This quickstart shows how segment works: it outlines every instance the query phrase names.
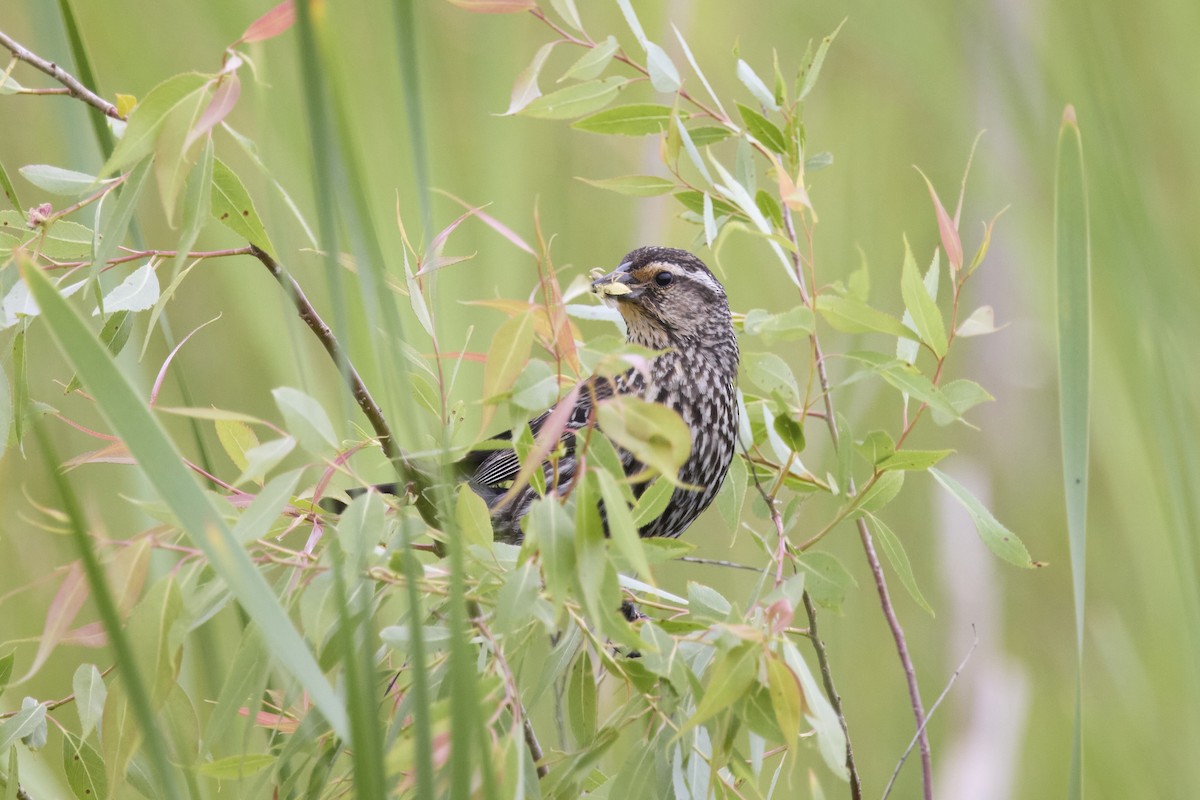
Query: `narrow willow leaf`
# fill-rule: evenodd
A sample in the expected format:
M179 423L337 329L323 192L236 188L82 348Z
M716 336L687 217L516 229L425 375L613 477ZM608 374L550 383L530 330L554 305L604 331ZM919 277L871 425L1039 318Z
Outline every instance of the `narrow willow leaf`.
M840 612L848 591L857 585L853 577L835 556L824 552L815 551L802 554L797 562L800 569L805 575L804 584L805 589L816 603L826 608Z
M932 616L936 616L932 608L922 594L916 582L908 556L899 537L880 519L872 515L871 522L882 549L889 562L914 601Z
M936 293L932 298L918 269L906 236L904 237L905 251L901 281L901 291L905 306L922 341L927 344L938 358L944 357L947 347L947 336L944 323L936 301Z
M797 99L803 101L814 87L830 46L845 23L844 19L832 33L823 38L811 62L805 66L804 77L797 94Z
M632 395L625 395L608 399L597 407L597 418L601 428L612 441L632 453L638 461L657 472L668 481L679 486L678 471L690 454L692 444L690 431L679 415L670 407L657 403L652 403Z
M535 54L530 64L518 75L513 88L508 109L504 112L505 116L516 114L522 110L534 100L542 95L538 85L538 78L543 67L558 41L551 41L541 46Z
M742 359L742 370L747 379L769 396L779 391L789 401L798 401L800 396L798 384L792 370L782 358L772 353L746 353Z
M541 554L543 572L547 590L557 612L561 608L570 595L574 580L576 561L574 527L573 522L557 498L550 497L535 499L527 515L527 539L537 547Z
M186 73L171 77L156 86L139 102L130 115L123 134L100 174L105 175L124 169L153 152L156 140L167 117L184 103L208 81L208 76L195 73Z
M638 499L632 511L634 524L639 528L643 527L659 517L665 509L676 489L669 481L655 480L646 488Z
M747 692L755 681L758 665L759 649L751 644L744 644L731 651L720 654L708 672L708 679L704 694L694 714L681 729L681 733L685 732L723 711L729 708Z
M775 99L774 94L754 71L746 61L739 59L737 63L736 72L738 78L760 104L772 111L779 111L779 106Z
M860 513L873 513L878 511L895 499L902 487L904 479L903 471L885 472L859 495L854 499L853 506L856 515Z
M788 311L775 314L771 314L761 309L756 309L746 312L742 330L748 335L760 337L768 346L780 342L800 339L812 333L814 325L814 315L807 306L798 305Z
M242 513L232 531L233 538L244 545L259 539L266 538L293 496L293 492L301 476L301 470L294 470L272 479L258 494L250 505Z
M803 717L803 697L798 679L788 666L777 657L770 655L766 659L767 684L776 718L786 744L798 740Z
M597 693L591 665L591 660L586 649L582 649L570 672L567 685L567 712L572 734L579 746L586 746L595 738L597 715Z
M812 672L792 640L783 643L783 653L786 662L800 682L806 705L805 717L816 733L818 748L827 767L844 781L849 780L845 763L847 748L846 738L837 713L823 693Z
M655 196L670 192L676 188L675 183L668 179L655 176L637 175L631 175L604 179L594 179L578 178L583 182L593 186L630 196Z
M676 131L680 137L680 141L689 158L698 171L703 177L707 183L711 185L713 181L710 173L699 153L696 145L691 137L689 130L685 127L681 118L677 116L675 118Z
M614 100L621 89L628 83L628 79L616 76L610 77L578 84L555 91L537 98L524 107L520 113L525 116L546 119L564 119L578 117L602 109Z
M654 580L635 522L618 485L615 477L606 470L598 470L599 488L603 499L610 537L616 549L639 575L653 584Z
M610 35L595 46L589 49L577 60L572 64L558 81L573 79L582 81L598 78L604 71L612 60L619 47L619 43L614 36Z
M179 101L177 106L164 119L155 142L153 163L163 208L168 224L174 228L179 194L194 162L196 148L192 136L212 93L212 83L208 82ZM236 85L230 81L226 81L225 86Z
M774 152L781 154L786 153L787 145L784 135L778 127L759 112L742 104L736 104L749 132L761 143Z
M222 517L191 474L170 439L104 347L41 271L22 263L22 276L35 296L58 347L68 356L115 433L122 439L161 498L169 505L192 544L202 550L215 573L224 579L263 634L279 664L300 682L338 736L349 736L344 706L322 673L313 656L261 574L243 550L236 545Z
M681 85L681 79L677 68L662 46L646 40L643 44L647 57L647 67L652 85L658 92L671 93L678 91Z
M697 147L705 147L728 138L734 134L730 129L722 127L709 125L703 125L688 129L688 134L693 143Z
M676 25L672 22L672 28L689 63L695 73L716 105L719 111L724 115L725 111L720 101L700 67L684 37Z
M469 487L465 482L459 489L456 507L456 521L467 542L490 550L494 537L488 507L484 500Z
M1026 548L1018 537L995 519L991 512L972 494L962 485L936 468L930 468L929 473L965 508L972 520L981 539L997 556L1019 567L1031 568L1043 565L1032 561Z
M290 387L281 387L272 390L273 397L285 420L288 432L299 441L304 448L315 454L323 453L328 448L337 449L338 439L328 415L318 401L301 391Z
M208 218L212 203L211 196L213 187L214 149L211 136L206 136L196 164L188 176L183 191L180 235L176 245L177 254L174 259L172 267L172 275L177 275L194 245L205 222Z
M580 33L585 33L581 19L576 5L575 0L550 0L550 4L563 20L575 30Z
M661 133L669 125L672 112L671 107L655 104L630 104L607 109L585 117L573 123L571 127L593 133L638 136Z
M195 769L199 774L220 780L238 780L255 774L276 764L280 760L278 756L265 753L261 754L249 753L249 754L229 756L201 764Z
M243 421L217 419L214 423L219 442L230 459L239 470L245 471L248 465L247 452L258 446L259 440L251 427Z
M118 248L124 241L131 224L138 201L146 185L153 161L148 157L132 168L119 192L119 196L112 215L97 228L100 238L98 245L93 250L90 276L95 276L98 272L117 252Z
M483 387L483 397L485 401L495 401L510 390L529 360L532 348L535 326L532 314L524 313L507 320L496 332L484 366Z
M102 304L104 313L139 311L150 308L155 305L161 294L154 263L148 262L131 273L119 284L104 296ZM92 316L101 315L101 307L96 307L92 312Z
M31 705L22 704L21 710L15 712L0 724L0 752L6 752L9 748L36 731L45 722L46 708L45 704L35 703Z
M72 685L75 697L75 706L80 719L81 734L85 739L101 719L107 690L99 671L94 664L83 664L78 667L73 676Z
M876 462L876 468L881 471L898 470L912 471L917 470L924 470L935 465L954 451L950 450L923 451L902 449Z
M0 162L0 190L14 209L19 212L23 212L26 208L21 203L20 199L2 162Z
M902 324L900 320L851 297L843 297L828 293L823 293L817 297L816 308L831 326L840 331L850 333L876 332L909 339L917 340L920 335Z
M712 248L714 241L718 238L719 233L714 213L712 197L706 192L703 196L703 221L705 241L707 247Z
M211 204L212 215L242 238L257 246L273 256L275 252L253 202L240 179L221 159L214 159Z
M932 406L934 422L939 425L945 425L960 418L971 408L985 402L992 402L995 398L977 383L966 379L960 379L946 384L941 389L941 394L953 409L953 413L948 413L943 409L936 406Z
M92 798L103 798L108 796L104 762L99 752L89 743L65 730L62 750L64 775L71 790L75 797L81 800L92 800Z
M49 193L69 197L77 197L112 182L110 180L101 180L95 176L71 170L44 164L22 166L18 171L29 182Z

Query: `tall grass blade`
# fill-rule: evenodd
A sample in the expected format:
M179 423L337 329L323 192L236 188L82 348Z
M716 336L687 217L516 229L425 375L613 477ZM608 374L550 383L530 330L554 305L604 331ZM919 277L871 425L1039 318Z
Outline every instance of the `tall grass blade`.
M1088 446L1091 350L1090 335L1090 252L1087 199L1081 138L1073 107L1067 106L1058 138L1055 190L1055 222L1060 400L1060 417L1067 519L1073 581L1077 645L1076 713L1069 790L1070 798L1082 797L1082 717L1081 698L1083 638L1085 613L1086 521L1088 482Z

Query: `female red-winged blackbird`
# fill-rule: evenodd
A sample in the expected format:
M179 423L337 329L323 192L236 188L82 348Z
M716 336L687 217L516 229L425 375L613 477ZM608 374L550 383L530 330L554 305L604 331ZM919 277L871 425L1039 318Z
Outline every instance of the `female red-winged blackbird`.
M557 480L557 487L569 486L575 474L574 432L592 423L595 404L615 395L631 394L676 410L691 431L692 448L678 475L680 483L691 488L676 488L662 514L639 530L642 536L678 537L711 502L723 483L734 454L738 425L738 411L735 386L739 355L725 290L702 261L684 250L646 246L628 254L614 271L595 280L591 288L624 317L629 342L663 352L651 359L647 370L632 369L613 378L594 376L586 381L571 412L563 435L565 455L545 467L547 481ZM519 523L538 494L528 485L507 502L502 502L521 466L513 449L503 449L471 452L456 465L460 474L493 510L493 527L497 539L518 543L524 535ZM628 452L620 451L626 475L638 474L643 468ZM535 437L553 412L553 408L528 423ZM395 493L395 483L376 488ZM639 496L647 484L633 487Z

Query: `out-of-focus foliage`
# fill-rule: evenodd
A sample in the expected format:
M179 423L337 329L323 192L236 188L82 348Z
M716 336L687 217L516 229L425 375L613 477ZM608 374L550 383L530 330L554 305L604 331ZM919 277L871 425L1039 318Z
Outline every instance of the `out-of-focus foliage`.
M239 796L336 791L347 777L367 796L394 782L417 794L484 785L483 793L702 795L729 790L792 793L812 781L838 796L841 733L803 635L802 586L824 609L821 628L868 794L886 783L913 731L904 682L853 524L862 519L876 537L928 707L977 635L981 642L929 730L942 795L1024 796L1067 783L1075 662L1053 382L1051 152L1063 103L1079 108L1095 223L1097 402L1088 626L1084 642L1084 783L1091 795L1169 794L1188 784L1196 705L1195 451L1186 444L1198 393L1186 364L1196 280L1173 263L1189 251L1182 188L1196 163L1185 142L1190 109L1153 100L1195 57L1181 36L1195 10L1160 3L1146 11L1147 30L1112 24L1099 6L891 9L761 4L750 19L734 7L549 3L545 16L466 14L534 6L500 1L415 6L412 15L328 5L255 17L237 6L120 8L80 3L77 20L48 4L22 4L0 30L84 75L130 119L113 147L72 98L1 96L3 185L4 394L6 515L0 529L11 660L0 751L19 740L21 784L43 791L160 793L167 760L194 797L235 781ZM367 481L391 477L337 372L297 318L292 298L243 250L248 242L281 259L332 326L409 453L456 449L540 411L591 369L623 369L613 329L580 294L588 269L652 240L702 253L727 284L742 334L746 448L714 510L688 532L692 556L753 564L750 572L671 560L688 549L628 535L656 512L651 491L632 508L604 436L565 507L551 497L536 502L522 547L491 543L486 517L471 492L439 498L453 558L433 559L424 522L369 495L335 521L313 517L312 494L339 468ZM66 533L71 527L30 429L36 417L65 457L137 665L105 675L104 629ZM158 717L167 759L146 748L125 683L135 673ZM45 743L47 705L13 699L75 695L57 710L64 767L26 750ZM611 420L606 432L670 465L679 448ZM31 273L51 260L69 270L70 301L56 301ZM538 780L522 733L524 713L546 748L549 776ZM641 598L651 619L629 625L612 611L625 590ZM985 128L964 202L952 203L978 128ZM763 494L773 498L794 551L780 549ZM426 224L419 179L428 170L439 189ZM896 794L916 794L921 779L914 754ZM54 82L19 65L11 79L40 87ZM1133 64L1153 44L1163 77ZM604 539L594 509L603 497L615 535ZM103 198L60 220L58 211L100 191ZM202 494L175 450L211 481ZM617 578L635 565L660 588ZM521 455L547 452L526 433Z

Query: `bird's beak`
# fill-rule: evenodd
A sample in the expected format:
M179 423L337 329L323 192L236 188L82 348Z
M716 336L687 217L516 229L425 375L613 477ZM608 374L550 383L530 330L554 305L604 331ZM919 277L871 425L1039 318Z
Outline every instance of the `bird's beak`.
M644 285L639 284L627 269L627 265L623 264L615 270L607 274L603 274L600 268L592 270L593 281L591 285L592 291L604 299L623 300L637 300L644 291Z

